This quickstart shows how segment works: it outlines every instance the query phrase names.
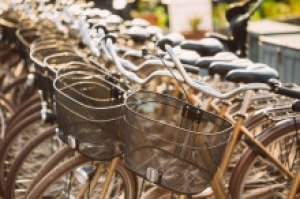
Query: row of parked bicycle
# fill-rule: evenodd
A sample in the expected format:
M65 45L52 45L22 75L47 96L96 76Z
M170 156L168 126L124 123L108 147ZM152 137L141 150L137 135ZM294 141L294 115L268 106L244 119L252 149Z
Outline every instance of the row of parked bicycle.
M60 1L55 3L39 0L19 2L13 1L1 3L0 79L1 83L0 106L1 137L0 146L0 194L3 199L70 198L130 199L139 198L148 199L181 198L230 198L234 199L249 198L297 198L300 181L299 159L300 115L300 87L292 83L281 83L277 71L262 63L254 63L246 57L246 46L244 34L249 18L263 2L251 0L230 6L226 14L230 26L228 38L214 33L199 41L186 40L180 33L162 34L162 30L141 19L126 21L108 11L95 8L90 4L72 1Z

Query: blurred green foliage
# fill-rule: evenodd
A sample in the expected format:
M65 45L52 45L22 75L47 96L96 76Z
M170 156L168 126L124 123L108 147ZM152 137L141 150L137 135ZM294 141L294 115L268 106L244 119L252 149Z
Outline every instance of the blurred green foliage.
M167 27L168 21L168 16L164 7L160 6L159 6L155 8L154 13L158 18L158 26L163 28Z
M258 20L266 18L271 19L286 19L295 17L300 16L300 0L264 0L261 6L257 12L252 16L252 20ZM225 27L227 22L225 17L225 13L227 8L229 4L223 3L218 3L215 7L214 5L213 14L213 21L215 28Z
M136 10L132 12L132 16L133 15L136 17L140 14L154 15L156 16L158 20L158 24L156 24L162 28L168 27L167 26L168 22L168 15L164 6L159 5L160 0L151 0L147 1L139 0L137 4L137 6Z

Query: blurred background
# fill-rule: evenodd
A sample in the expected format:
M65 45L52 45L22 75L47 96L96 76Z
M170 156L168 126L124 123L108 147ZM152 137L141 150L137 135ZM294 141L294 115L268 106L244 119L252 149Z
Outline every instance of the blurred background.
M111 10L116 14L121 15L124 19L141 18L148 20L151 24L159 26L164 29L169 29L172 19L176 17L177 24L182 23L177 20L186 20L186 24L190 26L191 30L196 29L211 29L215 31L223 33L226 28L225 12L229 4L238 2L244 0L94 0L97 7ZM282 22L290 23L296 25L300 25L300 0L264 0L262 5L252 18L253 21L257 21L263 19L270 19ZM198 5L193 9L199 9L199 13L193 13L193 16L187 17L181 16L181 12L190 12L183 6L188 6L188 4ZM170 12L176 3L180 2L186 4L180 6L180 10L174 13ZM203 23L210 20L211 26L203 27ZM179 17L174 15L180 15L181 17L181 19ZM185 32L189 30L181 30ZM207 7L204 10L203 7Z

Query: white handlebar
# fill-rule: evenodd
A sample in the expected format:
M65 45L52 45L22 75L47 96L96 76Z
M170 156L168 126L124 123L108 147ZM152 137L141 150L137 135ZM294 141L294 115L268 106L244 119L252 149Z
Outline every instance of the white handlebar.
M106 42L107 44L108 50L110 53L114 62L115 62L117 69L125 76L130 80L134 82L139 84L143 84L147 83L154 78L160 76L166 76L173 77L173 74L177 80L182 81L183 81L183 79L181 75L175 72L172 74L168 71L156 71L150 74L147 78L143 79L139 77L134 73L129 71L126 71L122 65L120 59L117 55L112 42L110 38L108 38Z
M269 85L262 83L255 83L247 84L236 89L230 92L226 93L223 94L215 90L211 87L201 82L201 83L196 81L189 77L185 70L180 61L177 57L172 48L170 45L165 45L165 48L168 53L178 69L180 73L183 77L186 83L193 88L202 92L210 96L221 99L229 99L234 97L240 93L244 92L248 90L269 90L271 89Z

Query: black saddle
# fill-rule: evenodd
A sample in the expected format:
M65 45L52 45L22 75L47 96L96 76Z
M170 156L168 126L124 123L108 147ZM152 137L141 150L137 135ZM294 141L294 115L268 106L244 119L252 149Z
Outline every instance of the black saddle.
M196 40L190 40L182 41L180 45L182 49L192 50L196 51L199 55L204 56L213 56L217 53L221 52L223 50L223 46L221 42L216 39L212 38L205 38L198 41Z
M176 46L180 45L181 42L185 40L185 38L182 34L178 33L171 33L167 35L163 38L166 38L172 41L172 45L175 46Z
M152 37L159 33L162 33L162 29L157 26L149 26L147 27L146 28L146 33L147 31L150 35L150 37Z
M229 62L238 59L238 57L232 53L228 52L220 52L214 56L206 57L201 57L196 61L195 65L200 68L203 68L208 69L211 64L215 62Z
M217 74L221 76L223 76L227 75L227 73L233 70L240 69L245 69L252 63L250 60L244 59L236 59L238 60L234 60L231 62L216 62L212 63L209 67L209 74L212 75Z
M136 26L134 26L124 31L123 34L127 36L135 42L138 43L142 43L149 39L150 38L150 34L146 31L144 30L146 29Z
M300 112L300 100L295 101L292 105L292 110L296 112Z
M145 28L149 26L150 26L150 24L147 20L139 18L136 18L130 21L125 21L124 23L125 27L129 28L133 26L136 26Z
M108 16L105 20L105 23L109 26L119 26L122 22L123 24L123 19L117 15L112 15Z
M231 71L227 74L226 79L227 80L231 82L238 83L268 83L270 79L278 79L279 77L278 72L275 70L264 64L251 64L244 70L239 70L241 69Z

